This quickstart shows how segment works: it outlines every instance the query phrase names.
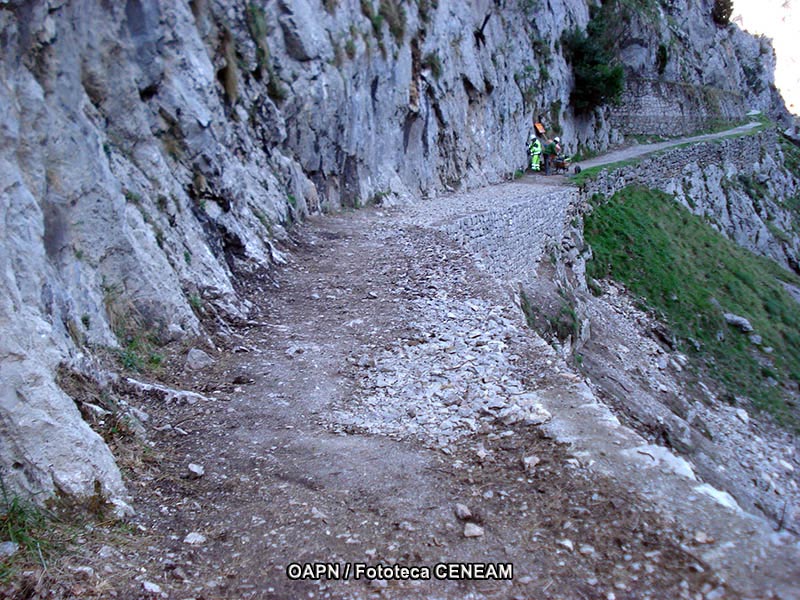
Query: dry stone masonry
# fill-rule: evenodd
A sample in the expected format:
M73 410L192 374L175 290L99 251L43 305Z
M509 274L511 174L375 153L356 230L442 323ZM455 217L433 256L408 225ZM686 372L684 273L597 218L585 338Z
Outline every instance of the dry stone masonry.
M561 242L569 230L571 218L575 216L579 197L576 189L571 187L539 185L529 178L523 182L506 184L457 194L411 208L411 221L435 227L445 232L476 257L485 268L503 280L527 283L534 281L537 262L560 247Z
M627 80L623 98L619 105L611 109L615 122L620 124L621 129L625 135L662 135L667 136L688 135L715 125L721 121L734 120L749 111L746 97L739 92L708 87L689 86L683 83L654 79L632 78Z

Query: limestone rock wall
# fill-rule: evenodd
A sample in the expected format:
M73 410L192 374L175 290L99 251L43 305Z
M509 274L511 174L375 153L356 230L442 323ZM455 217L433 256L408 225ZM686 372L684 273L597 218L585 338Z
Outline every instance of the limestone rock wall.
M651 5L647 10L630 11L630 21L619 41L621 56L626 72L626 85L620 103L609 110L612 123L625 135L686 135L717 124L721 121L741 119L749 110L758 110L779 119L787 118L788 114L774 83L775 53L769 38L748 35L735 26L720 27L709 17L714 4L714 0L666 0Z
M118 336L149 331L165 340L199 332L199 322L188 299L195 294L212 310L233 318L247 311L232 289L232 270L238 263L268 264L287 215L286 190L304 183L298 164L274 151L269 159L241 130L241 123L231 119L217 89L214 67L189 8L181 3L131 3L25 2L0 6L0 181L2 288L0 352L3 385L0 406L0 468L7 486L43 497L57 490L73 496L93 496L98 482L102 495L121 502L127 498L115 463L105 444L82 420L74 402L55 385L54 374L59 363L81 370L91 369L90 355L97 347L118 346Z

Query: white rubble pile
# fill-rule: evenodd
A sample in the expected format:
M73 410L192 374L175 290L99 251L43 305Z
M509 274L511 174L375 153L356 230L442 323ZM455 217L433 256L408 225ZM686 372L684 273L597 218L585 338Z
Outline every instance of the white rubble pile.
M398 340L391 349L381 351L377 356L352 357L352 361L361 369L360 392L338 414L338 424L363 428L371 432L401 437L414 436L443 448L459 437L479 430L485 425L507 426L517 423L537 426L551 419L535 392L527 388L515 375L515 363L520 358L509 350L509 341L520 334L520 328L503 314L504 309L483 300L471 299L465 302L447 298L414 300L420 320L410 325L421 333L414 339Z

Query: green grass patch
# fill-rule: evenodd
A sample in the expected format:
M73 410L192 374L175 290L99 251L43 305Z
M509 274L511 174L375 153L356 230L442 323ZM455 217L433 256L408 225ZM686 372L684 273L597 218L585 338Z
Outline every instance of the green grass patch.
M779 141L784 157L784 164L789 171L796 177L800 177L800 149L789 141L781 137Z
M438 82L443 72L443 67L442 62L437 51L435 49L434 51L427 53L422 60L422 66L425 68L430 69L432 75Z
M149 372L156 371L162 367L165 358L163 354L158 351L157 340L152 336L139 334L139 335L128 336L124 338L124 344L118 350L118 357L122 365L126 370L140 372Z
M781 280L800 286L800 279L770 261L740 248L676 203L665 193L632 186L619 191L609 201L597 203L594 212L585 218L585 236L595 255L587 267L587 276L596 279L610 277L622 282L650 308L663 316L679 340L683 350L701 360L710 374L719 380L730 395L745 395L752 399L756 407L772 413L782 424L798 429L800 415L781 385L770 385L769 377L782 381L800 381L800 307L783 288ZM723 312L730 312L746 317L763 340L761 348L752 344L748 335L725 323ZM773 347L773 353L764 353L763 347Z
M54 526L57 520L53 514L9 492L0 473L0 542L11 542L18 545L17 553L0 561L0 582L6 582L15 574L19 567L33 564L46 568L49 557L61 547L60 528ZM59 536L55 535L58 530Z
M379 13L389 26L389 30L398 45L402 45L403 39L405 35L407 15L404 8L399 0L380 0L379 7Z

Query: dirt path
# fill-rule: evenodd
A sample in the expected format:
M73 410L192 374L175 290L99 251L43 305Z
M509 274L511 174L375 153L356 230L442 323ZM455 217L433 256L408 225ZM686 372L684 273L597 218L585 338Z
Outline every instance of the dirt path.
M597 166L610 164L640 157L649 154L685 144L697 143L745 133L759 126L760 122L751 122L732 129L714 133L675 139L657 143L639 144L628 147L577 163L582 169L586 169Z
M600 468L588 468L591 444L636 444L625 431L615 438L598 425L614 419L586 403L578 380L525 324L504 288L441 232L423 227L393 211L370 210L313 219L297 228L298 243L288 264L274 276L248 279L244 292L254 306L249 322L215 336L214 364L199 372L181 371L169 384L203 393L207 399L136 399L147 414L147 448L126 472L138 513L129 529L100 528L80 539L76 552L44 572L28 573L29 585L56 598L476 598L738 598L737 585L727 585L700 556L715 549L714 540L675 519L664 506L670 494L653 486L659 502L639 491L603 451L595 455ZM352 569L346 582L332 577L293 579L286 574L289 564L330 563L343 570L360 564L430 568L430 579L356 579ZM441 564L513 564L513 579L439 579ZM633 454L626 470L641 480L651 477L646 459ZM761 578L782 567L779 563L762 568ZM203 475L190 474L189 464L201 465Z
M384 417L390 436L360 435L368 426L331 421L332 408L363 414L363 407L351 410L359 401L362 366L401 346L415 348L432 333L418 328L420 301L497 304L491 285L442 236L412 228L398 231L391 222L368 212L318 221L305 229L305 243L293 266L281 275L281 289L262 299L263 326L243 333L242 343L260 350L224 366L248 373L257 381L216 415L215 434L190 435L181 451L204 462L207 474L193 490L203 508L175 527L177 564L208 562L226 570L216 593L224 597L368 597L378 590L382 597L471 598L546 597L573 598L611 592L680 596L682 584L695 591L714 579L674 542L672 533L652 515L634 508L634 500L605 480L590 480L566 467L570 454L532 428L485 425L482 433L455 437L436 449L443 419L436 419L422 436L408 436ZM509 562L514 564L514 581L296 581L288 580L285 568L291 561L433 566L442 562ZM486 533L469 539L454 512L457 502L467 506ZM188 581L183 590L196 594L207 589L209 582L185 569ZM190 531L200 531L208 542L193 550L181 541ZM541 462L526 474L521 459L535 455ZM527 372L527 378L538 378L542 373Z
M366 408L375 391L386 357L459 342L446 336L446 329L482 325L467 347L444 353L458 363L473 360L481 385L540 387L562 376L541 343L525 333L513 306L509 306L493 281L439 233L410 226L400 227L388 215L371 210L313 221L300 229L302 241L290 265L278 274L278 289L267 280L249 282L251 298L257 305L251 324L233 332L213 367L178 383L203 390L214 399L192 403L150 403L148 428L156 457L135 471L130 482L138 511L133 536L114 544L101 532L84 542L83 550L58 567L71 589L45 578L57 596L108 597L230 598L693 598L699 593L724 589L713 573L681 544L687 540L644 502L609 479L580 469L578 459L529 420L498 417L504 407L486 408L463 411L463 399L448 404L446 385L397 416ZM348 563L435 567L439 563L513 563L513 580L439 580L433 571L431 580L289 580L286 570L289 563ZM188 463L202 464L204 476L186 478ZM481 536L465 537L466 522L481 527ZM456 517L458 502L472 511L469 520ZM437 321L444 328L434 332L420 327ZM465 413L464 420L444 424L454 413ZM385 436L367 432L384 423ZM431 306L452 315L442 321ZM85 580L75 584L74 573L84 573ZM488 372L486 364L509 370ZM489 344L499 334L503 345Z

